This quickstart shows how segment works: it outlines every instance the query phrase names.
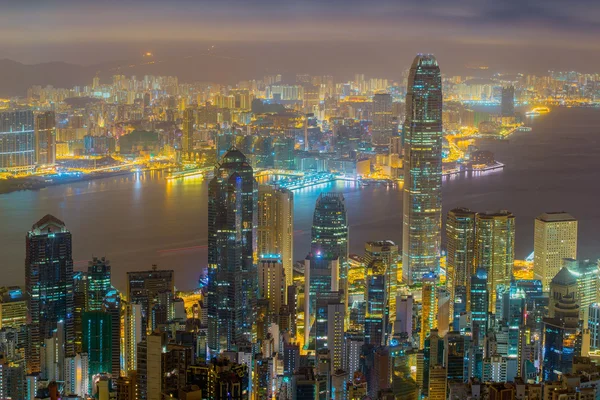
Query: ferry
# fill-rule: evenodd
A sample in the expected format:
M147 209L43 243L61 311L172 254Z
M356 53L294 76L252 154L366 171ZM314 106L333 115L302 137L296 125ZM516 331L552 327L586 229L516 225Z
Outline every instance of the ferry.
M516 129L519 131L524 132L528 132L532 131L532 127L526 126L521 126Z
M525 115L528 116L537 116L541 115L540 112L538 112L534 110L532 111L525 112Z

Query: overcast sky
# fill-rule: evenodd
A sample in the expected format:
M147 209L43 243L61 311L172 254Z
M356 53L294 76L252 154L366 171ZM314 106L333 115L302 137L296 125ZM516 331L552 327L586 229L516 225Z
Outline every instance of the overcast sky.
M4 0L1 7L0 42L0 57L30 63L49 61L64 61L88 64L127 58L147 50L156 52L199 51L214 44L225 55L235 57L238 50L273 44L285 59L297 49L310 53L311 43L317 50L315 54L330 68L335 60L322 60L323 54L340 55L339 59L360 58L362 50L373 50L407 54L406 61L413 57L415 51L440 53L439 59L453 65L478 62L516 69L581 69L591 73L600 60L600 1L594 0L296 0L103 0L99 1L83 0Z

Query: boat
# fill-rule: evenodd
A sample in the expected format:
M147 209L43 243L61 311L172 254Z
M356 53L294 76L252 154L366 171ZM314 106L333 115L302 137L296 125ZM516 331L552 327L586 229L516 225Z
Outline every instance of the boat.
M525 112L525 115L528 116L537 116L541 115L540 112L534 110L532 111Z
M532 131L532 127L526 126L521 126L517 128L518 131L527 132L528 132Z

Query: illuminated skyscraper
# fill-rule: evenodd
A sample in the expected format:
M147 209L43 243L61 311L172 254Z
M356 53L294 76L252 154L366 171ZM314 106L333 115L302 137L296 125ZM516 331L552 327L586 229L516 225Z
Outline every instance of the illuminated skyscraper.
M577 293L578 303L580 307L580 319L586 323L590 304L597 303L600 286L599 268L597 263L590 260L585 260L579 261L572 259L565 259L563 264L575 278L577 282Z
M143 332L144 336L147 330L151 317L151 312L155 304L158 303L160 293L169 292L175 294L174 281L174 270L158 270L155 264L151 270L143 271L133 271L127 273L128 281L127 294L127 298L130 303L141 305Z
M515 90L514 86L507 86L502 88L501 96L501 117L513 117L515 114L515 102L514 98L515 94Z
M548 291L551 279L559 272L563 264L563 259L568 258L577 259L577 229L578 223L576 219L569 214L564 212L552 212L542 214L536 218L534 232L534 277L542 281L544 291Z
M258 185L253 175L253 170L246 158L238 149L231 148L225 155L215 170L215 177L209 182L208 207L208 346L212 355L224 351L234 351L253 342L253 324L256 319L255 303L258 293L258 278L257 267L254 259L257 243L257 214Z
M422 307L421 320L420 343L420 348L423 348L425 343L425 339L429 334L432 329L437 329L438 313L438 305L437 288L438 276L431 272L422 276Z
M340 271L339 270L340 289L344 291L344 295L347 300L348 295L347 284L347 268L349 237L348 222L344 198L341 193L322 193L317 200L314 214L311 235L311 253L316 257L320 257L331 260L338 259Z
M124 342L123 357L124 371L128 374L135 371L137 367L137 346L145 336L146 331L143 329L142 320L142 309L140 304L133 304L129 303L124 306L124 316L123 320L124 326Z
M88 370L90 390L88 393L91 393L93 375L104 373L112 373L112 323L110 314L102 311L92 311L90 312L84 312L82 318L82 332L83 342L82 349L88 356Z
M188 108L183 111L182 128L182 136L181 140L182 148L182 152L184 153L184 157L188 157L190 152L194 149L193 142L193 137L195 118L195 114L193 109Z
M39 114L35 115L35 147L36 165L50 165L55 163L56 159L56 119L54 111L47 111Z
M372 132L372 143L376 145L389 145L391 136L394 136L394 126L398 126L394 124L392 110L392 98L390 94L386 93L378 93L373 96L373 101L372 124L371 128Z
M434 55L417 55L410 70L406 100L406 117L403 130L405 137L404 166L403 229L403 280L409 284L421 280L422 276L431 271L438 273L439 266L441 234L442 184L442 86L440 69Z
M0 111L0 169L5 169L16 172L30 170L34 168L36 158L35 149L35 140L34 117L32 110L16 110L12 111Z
M386 271L387 269L386 264L381 259L375 259L369 263L367 270L365 293L366 306L365 323L365 333L364 331L365 344L370 344L377 347L385 345L387 333L385 329L389 326L388 321L388 299L387 292L388 288L386 283L387 275Z
M480 346L483 345L483 339L486 335L487 331L488 321L489 296L488 289L488 277L487 270L483 268L478 268L475 274L470 277L471 282L470 305L473 343Z
M460 303L464 304L463 311L469 311L469 299L471 275L475 272L475 223L476 213L466 208L457 208L448 212L446 226L447 248L447 287L450 294L450 311L451 321L458 317L455 312L455 304Z
M87 284L86 307L86 311L101 311L102 309L103 300L111 289L111 269L110 262L104 258L99 259L94 257L93 260L88 262Z
M116 379L120 376L121 366L121 298L119 293L115 290L111 290L105 297L102 306L102 311L110 315L111 323L111 374L114 379Z
M74 348L73 294L74 288L71 234L66 228L65 224L52 215L47 215L33 225L26 238L25 282L28 300L30 339L27 344L27 359L28 369L32 372L40 372L40 347L46 338L52 337L59 321L64 321L64 333L65 353L68 357L73 354Z
M515 218L513 214L507 211L504 210L493 213L478 213L476 217L476 241L475 262L476 268L484 268L487 272L487 279L489 298L488 311L495 313L496 295L497 286L501 284L508 285L511 279L514 260Z
M259 256L266 254L279 254L284 268L286 280L286 286L292 285L293 281L293 242L294 220L293 216L294 202L293 192L285 189L279 189L269 185L259 185L258 194L258 207L257 252Z
M398 275L398 246L392 241L387 240L385 241L365 242L365 252L364 259L367 266L371 264L372 261L378 260L382 261L385 266L386 272L386 287L387 305L388 309L386 312L389 321L394 321L396 314L396 303Z

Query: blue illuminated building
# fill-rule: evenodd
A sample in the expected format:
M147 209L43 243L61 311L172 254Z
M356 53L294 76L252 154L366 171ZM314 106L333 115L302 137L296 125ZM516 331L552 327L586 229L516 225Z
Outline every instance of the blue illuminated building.
M15 172L23 171L34 168L36 159L35 148L35 128L34 115L32 110L11 110L7 111L0 111L0 170L7 170Z
M224 351L235 351L253 343L253 324L256 320L255 302L258 295L258 277L257 266L254 261L254 251L257 246L257 216L258 186L253 174L253 170L244 154L232 147L216 167L214 177L209 183L208 204L208 288L207 292L208 318L208 346L212 355Z

